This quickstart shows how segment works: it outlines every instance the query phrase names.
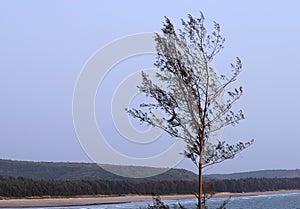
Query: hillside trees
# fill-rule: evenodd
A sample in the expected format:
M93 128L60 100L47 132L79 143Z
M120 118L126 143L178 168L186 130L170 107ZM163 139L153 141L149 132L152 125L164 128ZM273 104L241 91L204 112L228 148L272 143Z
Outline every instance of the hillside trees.
M94 180L74 180L70 181L62 180L34 180L26 178L4 177L0 177L0 197L19 197L42 196L63 196L86 195L116 195L133 194L150 195L153 193L164 195L169 194L191 194L197 190L197 186L196 181L170 181L166 180L160 181L154 181L146 180L138 181L134 180L118 181ZM212 184L214 185L213 190L215 192L257 192L266 191L287 190L300 189L300 178L247 178L245 179L228 179L204 181L204 186Z

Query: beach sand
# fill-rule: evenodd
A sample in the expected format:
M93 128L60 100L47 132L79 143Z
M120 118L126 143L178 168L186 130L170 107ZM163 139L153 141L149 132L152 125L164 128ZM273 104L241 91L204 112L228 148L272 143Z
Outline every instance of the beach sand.
M293 193L300 193L300 190L279 190L277 191L273 191L257 192L253 192L237 193L223 192L217 193L213 196L215 197L230 197L247 196L252 196L263 195L276 194Z
M146 201L150 201L154 198L150 195L126 195L124 196L110 196L88 197L63 198L49 198L15 199L8 199L0 200L0 208L6 208L27 207L48 207L69 206L90 205L107 204L124 203L129 202ZM161 198L163 200L172 200L187 199L194 198L194 195L165 195L167 196L162 195Z
M131 202L144 201L150 201L154 198L150 195L126 195L124 196L102 196L84 197L62 198L49 198L41 197L43 198L36 197L38 198L22 199L6 199L0 200L0 208L6 208L29 207L50 207L73 206L93 205L104 204L111 204ZM278 191L259 192L241 193L234 193L224 192L215 194L214 197L224 197L245 196L264 195L268 194L289 193L300 193L300 190L282 190ZM163 200L178 200L195 198L195 195L162 195L161 198Z

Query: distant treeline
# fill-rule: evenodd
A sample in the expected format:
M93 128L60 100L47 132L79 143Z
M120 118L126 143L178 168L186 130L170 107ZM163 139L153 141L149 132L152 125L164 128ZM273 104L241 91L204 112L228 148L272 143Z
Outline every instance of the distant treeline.
M21 177L16 178L14 177L0 177L0 196L7 197L15 197L38 196L64 196L87 195L98 195L96 194L106 195L139 194L189 194L196 191L197 185L195 181L116 181L94 180L73 180L69 181L53 180L34 180Z
M235 193L246 192L255 192L270 191L285 190L300 189L300 178L248 178L244 179L232 180L234 179L215 180L211 181L211 184L215 185L214 186L214 191L217 192L231 192Z
M126 181L116 181L94 180L73 180L69 181L53 180L35 180L19 177L18 178L12 177L0 177L0 196L5 197L16 197L39 196L64 196L87 195L96 195L100 194L105 195L141 194L157 194L161 195L166 194L191 194L197 191L197 181L132 181L134 180ZM244 192L269 191L287 189L300 189L300 178L276 178L272 179L264 178L247 178L249 179L229 180L212 180L206 183L206 185L213 184L215 192Z

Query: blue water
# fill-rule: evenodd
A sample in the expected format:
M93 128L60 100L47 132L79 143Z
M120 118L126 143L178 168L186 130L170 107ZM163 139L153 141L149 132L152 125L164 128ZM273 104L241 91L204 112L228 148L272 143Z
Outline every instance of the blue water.
M229 202L226 207L228 209L300 209L300 193L283 193L281 194L274 194L266 195L250 196L234 197L230 198ZM146 202L136 202L117 204L108 204L88 206L65 207L61 207L43 208L44 209L59 209L63 208L68 209L137 209L144 208L148 205L153 203L146 200ZM185 200L171 200L163 201L167 204L171 206L178 203L179 202L183 205L189 209L194 209L196 205L196 199L189 199ZM209 209L214 209L220 206L224 200L226 200L229 198L211 198L208 203Z

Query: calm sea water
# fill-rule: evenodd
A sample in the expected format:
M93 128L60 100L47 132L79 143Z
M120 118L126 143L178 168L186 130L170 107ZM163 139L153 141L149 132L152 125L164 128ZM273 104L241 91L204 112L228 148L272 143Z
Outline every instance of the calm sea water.
M234 197L230 198L229 202L226 209L300 209L300 193L281 193L283 194L260 195L256 196L252 196ZM131 202L133 203L116 204L100 205L86 206L66 207L62 208L69 209L138 209L143 208L152 203L153 202ZM208 205L210 209L219 207L223 201L228 199L226 198L214 198L209 201ZM186 200L179 200L180 203L185 206L189 209L195 208L196 204L196 199L190 199ZM177 203L178 201L173 200L163 201L171 206ZM51 208L42 208L45 209L60 209L63 207L53 207Z

